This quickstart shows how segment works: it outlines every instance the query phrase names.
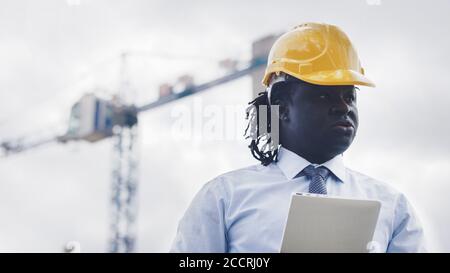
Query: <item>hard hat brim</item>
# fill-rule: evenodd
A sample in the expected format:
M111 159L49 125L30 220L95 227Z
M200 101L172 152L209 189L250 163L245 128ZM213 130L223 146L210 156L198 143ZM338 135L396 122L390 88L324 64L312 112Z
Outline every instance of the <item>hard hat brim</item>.
M329 71L323 71L300 75L301 74L296 74L286 69L278 69L277 72L283 72L296 78L312 84L332 86L333 85L353 85L362 86L375 87L375 84L361 73L351 70L341 69ZM268 86L269 77L263 78L263 85ZM267 75L273 74L268 71Z

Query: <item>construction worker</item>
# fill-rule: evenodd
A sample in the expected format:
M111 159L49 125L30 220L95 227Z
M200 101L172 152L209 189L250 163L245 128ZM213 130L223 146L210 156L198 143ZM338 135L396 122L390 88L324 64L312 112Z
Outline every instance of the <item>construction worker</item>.
M306 192L353 198L379 200L382 204L374 236L379 252L425 252L423 229L406 197L386 184L344 166L342 155L352 143L358 128L358 114L356 100L358 86L375 86L365 75L356 51L346 34L336 26L326 24L308 23L298 26L281 36L274 44L269 54L268 63L263 80L266 90L252 102L248 111L249 125L245 133L252 140L249 146L252 154L261 164L226 173L205 184L195 197L179 223L176 237L171 248L171 252L279 252L292 192ZM272 126L273 119L267 117L266 132L258 122L260 113L259 106L273 107L278 105L277 126ZM279 126L279 141L275 138L274 130Z

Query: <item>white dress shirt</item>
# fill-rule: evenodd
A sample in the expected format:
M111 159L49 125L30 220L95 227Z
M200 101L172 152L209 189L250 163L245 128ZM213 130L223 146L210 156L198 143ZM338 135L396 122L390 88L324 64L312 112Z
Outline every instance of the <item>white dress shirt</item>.
M297 192L308 192L310 180L305 176L294 177L312 163L282 147L279 152L278 161L266 166L256 165L223 174L205 184L195 197L186 211L179 224L175 240L172 245L171 252L279 252L292 193ZM382 204L374 237L381 252L425 252L423 230L411 206L404 195L384 183L345 167L340 154L332 159L320 165L329 169L331 174L326 181L328 195L363 199L372 199L379 200Z

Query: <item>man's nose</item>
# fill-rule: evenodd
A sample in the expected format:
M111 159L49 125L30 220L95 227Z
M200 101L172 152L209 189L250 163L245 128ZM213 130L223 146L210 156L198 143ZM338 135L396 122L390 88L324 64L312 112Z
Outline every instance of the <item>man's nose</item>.
M351 110L352 109L350 105L343 99L341 98L342 99L338 99L332 106L330 110L332 114L337 114L344 115L348 114Z

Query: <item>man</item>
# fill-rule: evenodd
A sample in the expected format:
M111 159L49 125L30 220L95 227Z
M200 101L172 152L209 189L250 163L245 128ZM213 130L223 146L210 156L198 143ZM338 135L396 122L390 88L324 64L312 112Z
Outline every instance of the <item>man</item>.
M194 198L181 221L171 251L176 252L279 252L292 192L308 192L353 198L381 200L382 205L374 237L380 251L387 252L420 252L425 251L421 226L405 196L381 182L345 167L342 158L342 153L346 151L354 139L358 126L358 114L356 102L356 85L375 86L365 75L356 52L348 37L336 26L324 24L309 23L300 25L279 38L272 47L263 81L266 91L253 101L248 111L249 123L246 133L252 140L249 146L253 155L261 164L223 174L207 183ZM276 121L279 127L279 145L277 139L276 128L269 117L264 131L259 123L261 112L257 110L262 106L273 107L278 106Z

